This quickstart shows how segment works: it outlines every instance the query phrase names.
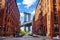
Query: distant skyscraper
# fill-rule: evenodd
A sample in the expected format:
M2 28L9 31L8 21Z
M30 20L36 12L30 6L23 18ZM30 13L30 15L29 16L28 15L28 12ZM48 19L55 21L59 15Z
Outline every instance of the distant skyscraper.
M33 24L32 30L33 28L33 33L41 35L51 36L51 37L55 36L60 35L60 0L39 0L39 1L36 8L35 17L34 15L32 26Z
M20 30L20 24L19 26L20 22L20 17L19 10L18 9L16 0L0 0L0 35L3 36L12 35L19 34Z

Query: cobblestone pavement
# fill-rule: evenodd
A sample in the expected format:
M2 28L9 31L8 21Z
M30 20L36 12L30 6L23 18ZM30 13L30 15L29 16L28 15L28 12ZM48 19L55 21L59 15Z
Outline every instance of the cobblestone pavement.
M34 37L27 35L26 35L22 37L17 37L13 38L15 37L10 37L0 38L0 40L53 40L45 37Z

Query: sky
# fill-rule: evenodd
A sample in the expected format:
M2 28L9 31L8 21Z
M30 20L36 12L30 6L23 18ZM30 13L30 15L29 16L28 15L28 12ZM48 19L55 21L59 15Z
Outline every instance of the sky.
M24 14L22 13L26 12L31 14L31 21L35 13L35 9L38 2L38 0L17 0L17 4L19 9L20 15L20 20L23 24L24 18Z

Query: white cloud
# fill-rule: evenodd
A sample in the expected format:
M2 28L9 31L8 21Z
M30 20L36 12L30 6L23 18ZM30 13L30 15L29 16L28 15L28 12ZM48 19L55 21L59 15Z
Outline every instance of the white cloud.
M35 10L33 10L31 14L34 15L35 14Z
M36 2L36 0L23 0L23 2L22 3L26 5L28 6L24 6L28 8Z
M18 6L22 4L21 3L17 3Z
M20 13L20 16L23 17L24 15L24 13Z

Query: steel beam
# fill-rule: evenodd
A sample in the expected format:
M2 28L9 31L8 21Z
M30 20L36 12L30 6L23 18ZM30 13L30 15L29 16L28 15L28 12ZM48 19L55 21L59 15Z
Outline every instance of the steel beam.
M24 23L27 22L27 18L29 22L30 20L31 14L29 13L24 12ZM30 30L30 26L32 25L24 25L24 29L26 32L26 26L28 26L28 33Z

